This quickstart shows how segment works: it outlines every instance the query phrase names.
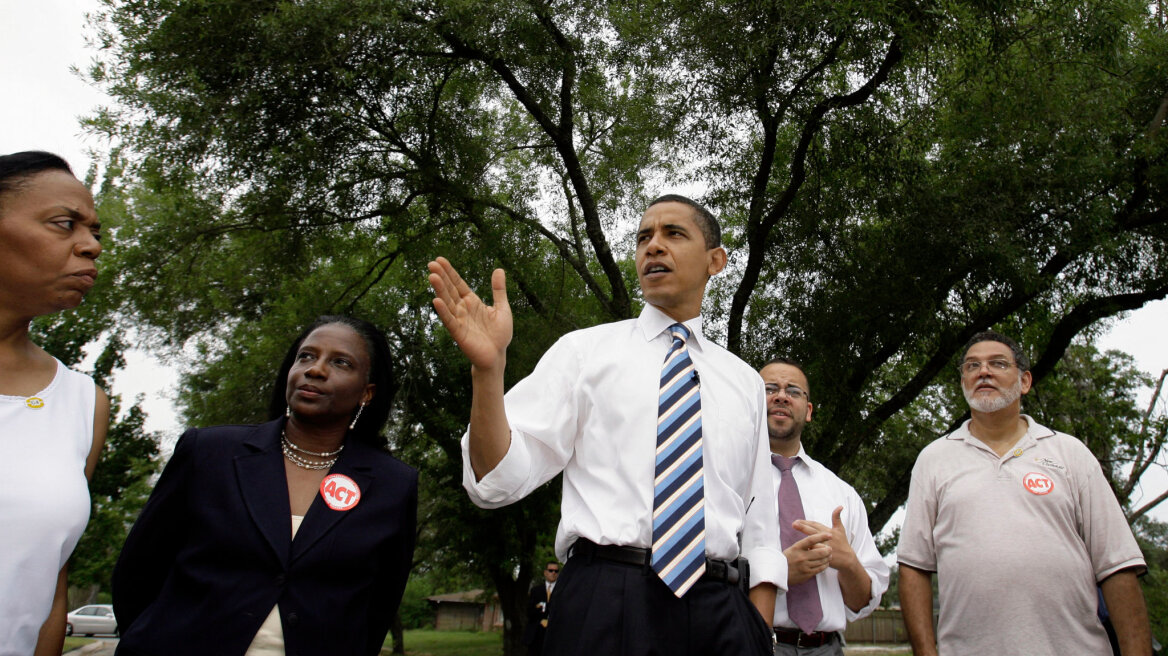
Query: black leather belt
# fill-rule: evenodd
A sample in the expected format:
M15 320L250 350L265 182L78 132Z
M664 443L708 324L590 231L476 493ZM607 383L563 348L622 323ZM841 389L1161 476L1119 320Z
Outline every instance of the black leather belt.
M569 552L569 558L580 556L589 560L597 559L642 567L647 569L651 569L651 550L643 548L615 545L598 545L589 540L581 538L574 543ZM714 560L706 557L706 570L701 580L712 580L736 586L740 579L739 570L734 564L726 561Z
M836 636L836 632L824 632L804 633L797 629L791 629L780 627L775 627L774 631L777 642L796 646L798 648L813 648L822 646L829 643Z

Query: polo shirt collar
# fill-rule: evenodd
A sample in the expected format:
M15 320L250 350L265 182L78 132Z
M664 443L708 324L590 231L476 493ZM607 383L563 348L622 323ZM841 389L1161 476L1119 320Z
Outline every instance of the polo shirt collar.
M1019 415L1027 422L1027 433L1016 443L1015 448L1026 448L1035 444L1037 440L1051 437L1056 433L1052 430L1039 424L1029 415L1023 413ZM980 447L985 445L968 430L972 420L968 418L961 427L946 436L947 439L961 441L973 446Z
M651 341L667 331L669 327L678 322L651 304L646 303L637 320L637 324L646 340ZM702 352L706 339L702 332L703 321L701 315L682 322L691 333L691 338L687 346Z

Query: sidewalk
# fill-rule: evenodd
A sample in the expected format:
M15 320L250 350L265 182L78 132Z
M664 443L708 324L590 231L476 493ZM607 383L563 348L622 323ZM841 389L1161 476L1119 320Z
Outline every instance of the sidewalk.
M78 649L64 653L74 656L113 656L117 643L116 641L102 641L101 640L85 645Z

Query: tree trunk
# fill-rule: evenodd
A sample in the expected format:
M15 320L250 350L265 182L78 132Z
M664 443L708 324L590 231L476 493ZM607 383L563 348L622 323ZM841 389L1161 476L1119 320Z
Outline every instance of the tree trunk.
M393 654L405 655L404 638L404 630L399 609L396 613L391 624L390 630L393 640Z
M522 640L527 619L525 604L530 584L530 571L526 565L520 568L518 579L512 579L509 574L496 570L494 578L504 621L503 656L526 656L527 649Z

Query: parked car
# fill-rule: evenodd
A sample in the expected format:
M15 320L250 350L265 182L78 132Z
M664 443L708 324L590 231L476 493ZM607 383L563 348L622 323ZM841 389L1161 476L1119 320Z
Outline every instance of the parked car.
M117 624L112 606L107 604L96 604L83 606L67 614L66 635L82 635L89 636L97 634L117 635Z

